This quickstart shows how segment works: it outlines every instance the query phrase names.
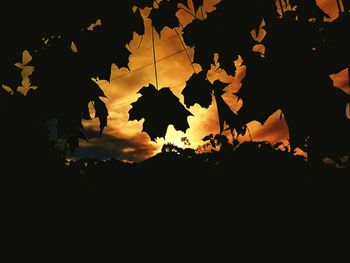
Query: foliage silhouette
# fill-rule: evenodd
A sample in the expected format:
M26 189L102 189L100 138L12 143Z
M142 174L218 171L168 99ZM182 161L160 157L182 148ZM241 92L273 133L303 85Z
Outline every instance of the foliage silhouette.
M315 0L301 1L290 1L291 8L282 7L279 14L276 1L228 1L222 0L216 6L216 10L208 15L207 19L196 19L184 29L184 40L187 46L195 47L194 62L201 65L203 72L193 75L182 92L186 106L190 107L197 103L207 109L211 103L211 91L215 97L218 109L220 133L224 131L226 123L231 131L245 135L247 123L254 120L264 124L270 115L280 109L288 124L292 149L304 147L306 140L310 160L318 162L325 156L349 154L350 144L349 134L350 130L349 120L345 117L345 108L350 96L335 89L329 76L349 66L349 53L346 48L350 41L344 38L350 17L349 10L340 13L339 17L334 22L326 22L324 18L330 18L317 4ZM222 98L223 92L217 89L210 90L205 82L207 72L213 63L214 53L219 53L219 66L234 77L236 69L233 62L240 55L247 70L246 76L243 80L241 88L236 95L243 100L243 106L236 115ZM151 16L158 32L164 27L166 20ZM338 134L331 140L326 140L327 136L335 127ZM166 12L176 12L163 8L162 16L168 19L174 15ZM257 43L265 48L263 53L253 50ZM262 27L267 33L263 39L257 39ZM228 39L227 25L235 36ZM175 20L170 20L169 27L175 27ZM194 1L195 10L202 3ZM164 1L164 6L172 3ZM256 38L251 36L254 31Z
M127 67L130 52L125 46L132 38L134 30L139 35L144 34L144 23L139 9L133 10L132 6L139 1L119 1L118 6L118 12L123 15L117 15L107 2L101 2L97 5L83 5L71 2L68 9L64 2L47 4L24 2L19 9L15 3L9 3L2 19L4 26L1 30L1 34L7 38L1 51L1 71L0 82L14 91L17 90L26 94L32 83L39 87L37 106L43 113L46 119L58 119L59 138L67 137L73 151L78 145L78 138L82 136L81 123L82 119L91 119L88 108L89 103L95 106L96 116L100 121L100 132L107 124L107 109L98 97L105 97L104 93L96 83L91 81L91 77L109 80L110 74L110 67L112 63ZM32 63L36 69L22 62L10 67L17 61L16 57L26 48L33 58ZM21 87L18 87L18 68L20 68L22 76ZM15 17L20 17L26 24L14 23ZM96 25L90 28L91 23ZM125 19L129 23L124 23Z
M73 161L68 166L65 159L79 144L79 138L86 139L82 125L82 119L91 120L88 105L92 103L100 123L100 137L107 124L108 111L101 97L107 97L104 92L91 78L109 80L111 63L127 67L130 50L125 46L135 33L141 35L145 33L140 8L151 7L150 16L153 25L158 33L166 26L173 28L179 26L175 12L188 1L162 1L158 4L153 1L118 1L118 11L114 10L108 2L95 5L83 5L72 2L69 7L61 3L53 2L49 4L26 2L19 8L17 2L9 2L6 10L1 17L2 27L1 72L0 107L4 125L0 132L3 154L2 167L6 174L2 177L5 188L11 184L20 191L34 192L39 189L49 192L54 188L75 191L81 181L96 181L99 191L103 192L104 187L112 191L117 187L122 188L126 175L131 175L130 180L151 174L155 180L165 180L192 175L188 180L198 181L200 176L231 175L237 185L250 184L251 175L259 187L292 182L291 187L297 185L305 186L305 175L315 171L319 174L330 172L322 164L315 168L308 165L303 158L293 156L296 146L308 150L309 160L319 162L326 156L334 157L334 165L347 169L349 165L345 155L349 155L350 126L344 112L349 96L334 87L329 75L349 67L349 39L345 38L350 20L349 5L344 1L345 9L334 22L326 22L327 15L317 5L315 1L289 1L293 7L279 14L274 1L234 1L224 0L217 4L217 10L208 14L207 19L196 19L184 29L184 40L187 45L195 48L194 60L202 66L202 72L191 77L182 93L186 106L190 107L197 103L207 109L215 98L218 110L220 133L225 130L225 123L233 133L245 134L247 123L255 119L264 124L269 116L278 109L282 110L289 127L291 147L280 152L281 145L271 145L267 142L231 143L221 134L209 136L203 139L221 150L196 155L192 150L168 145L164 146L163 152L139 164L131 164L118 161ZM139 90L141 97L133 103L130 112L130 120L144 120L143 130L154 140L165 135L169 124L184 132L189 128L187 118L192 115L181 103L169 88L156 89L152 84ZM226 84L216 82L212 85L206 80L208 71L213 63L214 53L219 53L219 66L234 77L236 69L234 62L240 55L248 71L237 94L243 101L243 106L236 115L222 97ZM252 30L257 36L262 29L266 30L267 36L260 42L252 37ZM257 53L253 49L256 44L265 46L265 53ZM197 11L204 1L191 1ZM101 18L101 26L89 27ZM228 38L228 30L234 34L234 38ZM326 188L328 179L319 184ZM15 23L19 16L24 23ZM18 64L20 54L26 54ZM27 176L33 170L36 176ZM261 176L266 172L269 176Z
M151 84L147 87L143 87L138 93L142 95L136 102L132 103L132 108L129 112L129 119L139 121L144 118L143 130L149 135L152 140L154 140L158 137L165 137L166 132L169 125L174 125L175 129L185 132L189 127L187 120L188 117L193 115L180 103L178 98L170 91L170 88L163 88L158 90ZM159 113L161 108L161 114Z
M161 30L165 27L173 28L179 25L179 21L175 14L177 12L178 8L178 1L170 0L171 1L166 0L161 2L158 5L158 9L152 9L151 13L150 13L149 17L152 21L152 24L157 33L160 34Z
M202 107L205 108L209 108L212 102L212 98L213 86L206 78L206 76L202 76L207 74L203 71L198 74L194 74L186 83L186 87L183 89L182 94L184 97L184 102L187 108L189 108L197 103Z

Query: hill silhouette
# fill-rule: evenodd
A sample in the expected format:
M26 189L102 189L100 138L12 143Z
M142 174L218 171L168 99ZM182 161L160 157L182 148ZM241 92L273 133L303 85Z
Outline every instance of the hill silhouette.
M269 142L246 142L230 149L201 153L196 153L191 149L184 149L171 145L166 145L160 153L148 159L138 163L125 162L114 159L105 160L83 159L69 161L58 171L50 171L50 177L55 174L56 181L49 185L42 185L42 187L61 192L76 195L120 197L124 195L136 198L149 198L154 195L181 199L185 196L204 195L208 192L218 194L234 192L239 193L246 191L254 195L277 193L294 195L298 194L334 194L342 189L346 191L349 181L349 159L345 158L336 162L329 162L319 166L313 166L302 156L296 156L289 152L275 149Z

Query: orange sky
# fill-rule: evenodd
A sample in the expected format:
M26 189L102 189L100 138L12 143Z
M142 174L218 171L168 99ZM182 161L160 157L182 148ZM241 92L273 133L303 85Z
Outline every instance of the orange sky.
M215 102L208 109L204 109L197 105L189 109L195 117L188 117L190 128L186 133L175 131L174 126L169 126L165 139L159 139L156 143L151 141L146 133L142 133L142 122L128 121L128 112L131 108L130 103L136 101L139 96L137 92L141 87L146 86L150 83L155 85L155 80L152 49L150 19L145 19L146 32L139 49L140 37L136 35L129 45L132 52L129 63L130 71L125 68L118 69L115 65L112 66L110 82L102 81L100 83L108 98L106 102L110 115L108 126L104 131L102 138L90 138L89 142L81 141L81 148L77 152L76 156L98 156L104 158L114 157L122 160L139 161L149 157L159 151L164 142L170 142L182 147L181 138L185 136L189 138L193 149L204 143L200 140L206 135L219 132L218 120ZM156 36L156 53L158 72L159 87L170 87L173 92L183 102L182 90L185 86L185 82L191 77L193 71L183 47L174 30L167 28L161 32L160 37ZM266 140L274 143L278 141L288 142L288 128L284 120L279 120L280 112L275 112L262 127L257 121L248 124L253 140ZM237 98L231 93L239 89L241 80L245 73L244 65L238 69L235 77L228 76L223 72L214 74L209 78L217 78L230 84L224 98L233 110L238 110L241 104L237 103ZM333 77L335 86L341 87L350 94L347 71L344 71ZM336 2L332 0L318 0L319 5L334 18L337 16ZM91 136L98 134L98 123L96 119L83 123ZM180 11L176 14L184 25L192 19L185 11ZM206 10L210 9L216 0L206 0L205 5ZM187 50L192 58L194 52L192 48ZM250 140L248 135L241 140ZM182 29L178 28L179 34ZM197 64L196 69L200 69Z

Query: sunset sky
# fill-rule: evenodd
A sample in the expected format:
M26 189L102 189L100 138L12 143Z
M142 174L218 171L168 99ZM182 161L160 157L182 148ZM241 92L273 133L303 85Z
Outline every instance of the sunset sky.
M128 112L131 108L131 103L137 100L140 95L136 93L143 87L151 84L155 85L155 79L151 35L151 21L145 17L145 24L146 32L140 45L141 37L135 34L133 40L128 44L132 53L129 59L129 66L130 70L112 65L110 81L100 81L100 86L108 97L105 101L110 113L108 126L104 131L102 138L98 138L99 126L97 119L84 122L84 126L87 131L89 142L81 141L81 148L76 151L75 157L96 157L105 159L113 157L117 159L132 161L139 161L147 158L158 152L164 143L170 142L182 147L181 138L186 136L190 140L192 149L203 144L202 138L211 133L219 133L218 119L215 100L209 109L204 109L197 105L189 109L194 116L188 118L190 126L186 133L175 131L174 126L169 126L165 139L160 139L153 143L146 133L141 132L143 122L128 121ZM156 58L157 62L159 87L170 87L173 93L183 102L183 98L181 94L186 82L194 72L182 44L174 30L165 28L155 40ZM266 140L274 143L280 141L287 143L288 135L288 128L283 119L279 120L280 112L275 112L262 127L258 122L252 122L248 124L253 140ZM225 101L236 111L241 107L241 102L237 103L237 98L232 93L240 88L240 83L245 74L245 66L239 66L240 62L237 62L238 69L235 77L228 76L223 72L210 72L210 80L219 78L223 82L228 83L227 92L224 96ZM332 77L335 85L350 94L347 69ZM335 19L338 13L335 0L318 0L320 7ZM184 11L180 10L177 15L182 25L188 24L193 18ZM213 5L220 0L206 0L204 10L212 10ZM188 53L192 58L195 50L188 48ZM248 135L239 140L250 140ZM182 34L181 28L177 28L178 34ZM147 8L143 12L145 16L149 10ZM199 70L199 65L195 65L195 69Z

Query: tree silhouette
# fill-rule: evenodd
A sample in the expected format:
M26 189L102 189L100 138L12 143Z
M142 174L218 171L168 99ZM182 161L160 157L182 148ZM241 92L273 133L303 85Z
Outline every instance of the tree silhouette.
M82 119L91 120L88 108L90 102L94 107L96 113L95 117L99 119L101 132L107 124L108 111L101 98L106 96L97 83L91 78L109 80L111 64L115 63L119 66L128 67L128 58L131 53L125 45L132 39L134 31L141 36L144 32L143 20L139 9L131 8L140 1L119 1L117 11L110 7L109 2L100 2L96 5L75 3L55 2L48 4L25 2L20 7L15 3L10 3L6 6L7 10L1 17L2 21L1 33L7 40L3 42L1 53L1 70L0 81L4 89L10 94L20 92L28 97L28 90L39 87L35 92L35 102L30 106L35 108L42 113L44 123L52 118L57 120L55 127L58 131L58 139L66 138L72 153L79 144L77 138L85 138L82 123ZM14 65L23 50L29 50L25 53L32 65L27 65L28 61L23 61ZM6 102L8 98L0 98Z

